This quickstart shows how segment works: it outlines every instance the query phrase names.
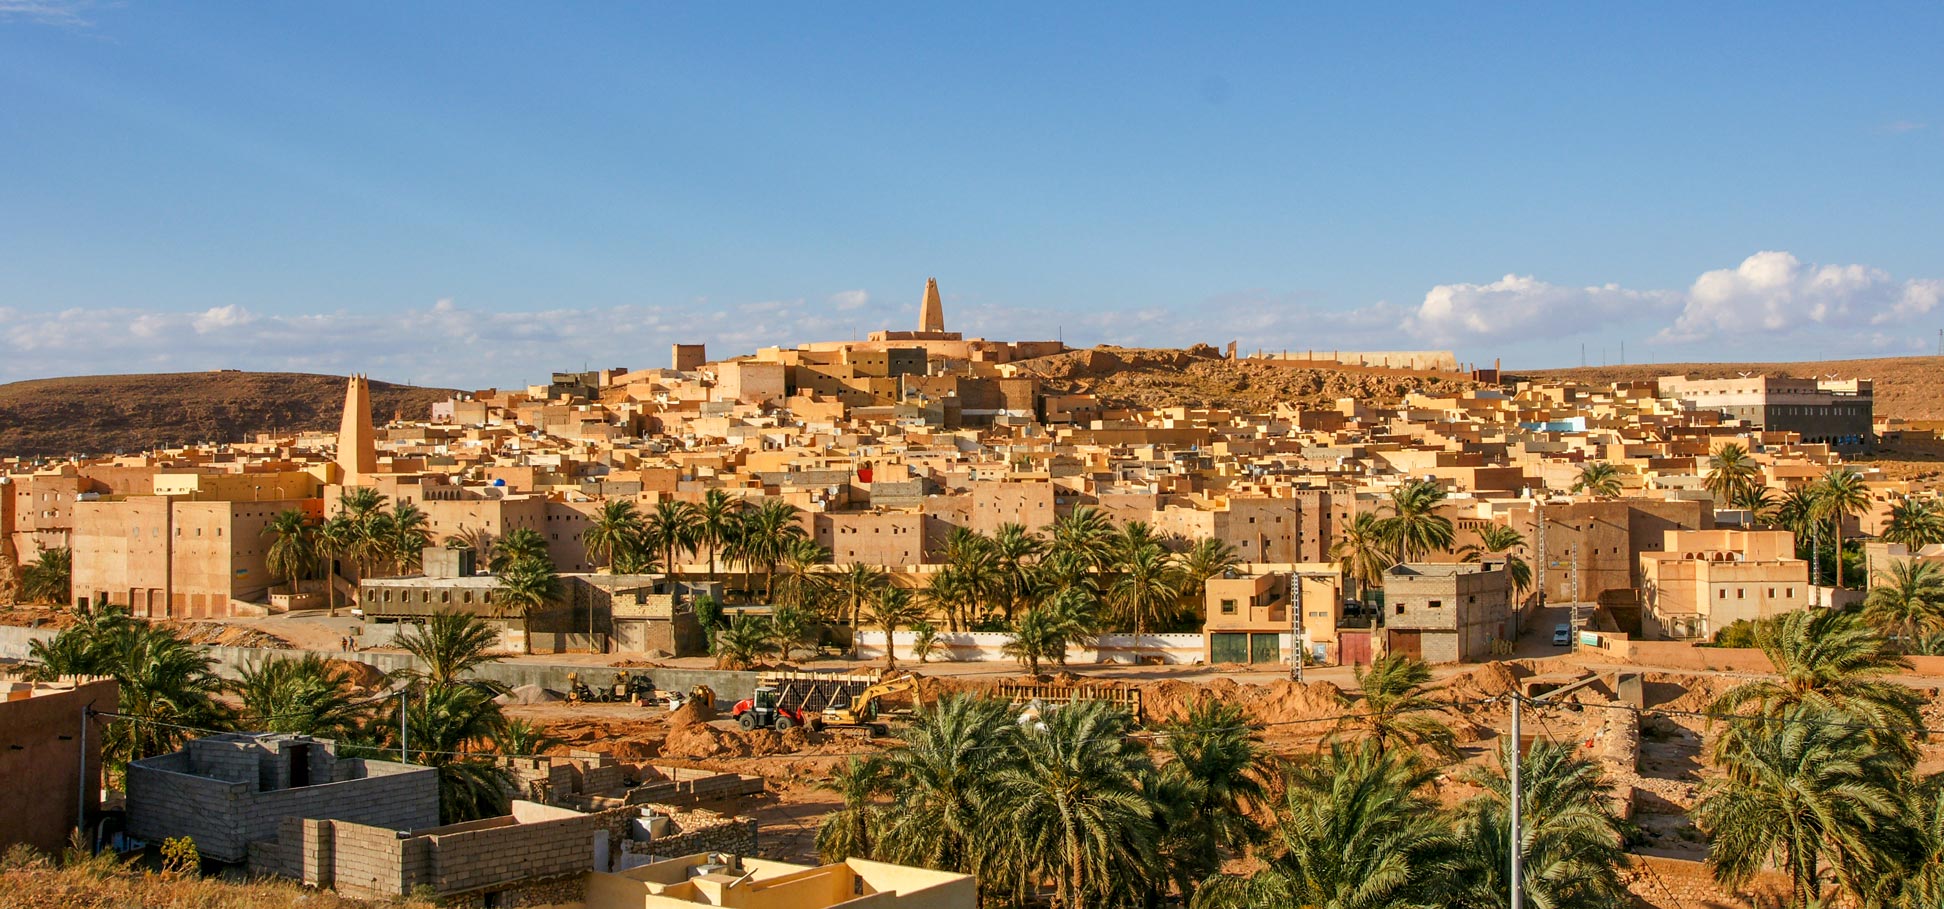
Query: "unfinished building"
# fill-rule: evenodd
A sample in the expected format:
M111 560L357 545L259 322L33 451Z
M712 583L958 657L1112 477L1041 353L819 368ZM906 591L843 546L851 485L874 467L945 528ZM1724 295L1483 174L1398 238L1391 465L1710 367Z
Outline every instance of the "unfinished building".
M591 874L586 886L586 909L680 909L694 905L823 909L854 907L876 909L974 909L978 904L976 880L970 875L856 859L814 867L720 853L699 853L659 861L621 872Z
M171 837L191 837L203 857L231 863L246 861L251 843L275 838L284 820L327 819L406 830L434 827L439 823L439 787L435 768L362 758L339 758L332 741L281 733L227 733L189 741L183 750L129 763L126 782L127 833L152 842Z

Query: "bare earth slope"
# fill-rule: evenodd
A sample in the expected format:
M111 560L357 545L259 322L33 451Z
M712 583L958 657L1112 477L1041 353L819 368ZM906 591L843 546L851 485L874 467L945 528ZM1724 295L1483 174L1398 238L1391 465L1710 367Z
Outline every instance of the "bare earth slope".
M224 371L212 372L71 377L23 381L0 386L0 456L58 456L113 453L203 441L241 441L261 432L277 430L336 429L341 416L347 379L328 375ZM432 403L449 398L453 391L371 382L374 418L382 422L397 413L424 419Z
M1203 345L1186 349L1158 349L1094 347L1018 362L1020 372L1040 377L1044 388L1051 393L1092 393L1111 406L1167 407L1174 406L1212 406L1261 412L1284 402L1314 406L1330 404L1341 398L1351 397L1375 403L1395 403L1411 391L1446 393L1475 386L1465 378L1406 374L1399 371L1286 366L1258 360L1225 360L1215 348Z
M1807 377L1866 378L1875 381L1875 416L1916 420L1944 419L1944 357L1913 357L1774 363L1700 363L1635 365L1516 371L1519 377L1566 379L1597 383L1646 380L1668 375L1688 374L1698 378L1727 378L1746 373Z

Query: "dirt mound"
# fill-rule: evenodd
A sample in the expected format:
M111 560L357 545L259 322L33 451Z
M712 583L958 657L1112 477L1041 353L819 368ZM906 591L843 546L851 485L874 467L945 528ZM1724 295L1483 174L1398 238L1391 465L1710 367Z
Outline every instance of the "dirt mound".
M699 699L689 699L678 709L669 713L665 721L671 727L688 726L706 723L716 718L717 714L713 707Z
M524 685L515 688L495 698L495 702L505 705L531 705L564 701L565 697L558 693L537 685Z
M1256 721L1268 724L1300 726L1299 731L1315 731L1308 728L1309 721L1333 722L1334 718L1346 712L1342 688L1328 682L1300 683L1285 679L1261 687L1259 695L1251 702L1244 702Z
M662 754L662 741L650 739L635 739L631 738L614 741L609 744L609 752L618 762L635 763L654 759Z
M673 727L660 747L662 756L691 760L702 760L732 757L748 757L752 752L751 743L740 735L727 732L706 724Z
M781 744L786 751L793 752L801 752L824 745L830 740L825 734L802 727L793 727L781 734Z
M1532 674L1530 668L1507 662L1491 662L1449 678L1442 687L1444 697L1454 701L1467 702L1480 701L1505 695L1516 691L1521 679Z
M274 649L293 649L291 641L276 635L250 626L199 622L179 625L178 629L190 642L210 646L223 646Z
M364 662L332 658L325 660L325 666L332 677L343 679L359 690L369 692L384 687L388 682L386 674L373 665Z
M786 753L792 749L788 748L783 735L772 729L758 729L742 733L742 737L750 754L762 756L776 755Z

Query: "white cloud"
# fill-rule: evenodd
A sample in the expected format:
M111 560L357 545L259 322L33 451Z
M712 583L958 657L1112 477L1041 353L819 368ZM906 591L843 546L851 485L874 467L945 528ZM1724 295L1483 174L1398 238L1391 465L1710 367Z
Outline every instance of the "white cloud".
M85 14L94 4L89 0L0 0L0 22L11 21L24 21L38 24L83 28L94 24Z
M1765 251L1750 256L1734 268L1709 271L1698 277L1688 289L1680 316L1656 336L1663 341L1688 342L1754 333L1778 336L1821 326L1852 328L1864 325L1886 325L1932 311L1944 296L1944 282L1932 279L1898 280L1882 269L1861 265L1815 265L1805 263L1789 252Z
M240 327L254 321L255 317L246 308L233 304L211 308L195 318L192 324L198 334L207 334L211 332Z
M1528 275L1509 274L1490 284L1444 284L1433 287L1404 325L1404 330L1423 340L1440 344L1516 339L1525 340L1564 337L1673 306L1677 299L1666 292L1629 290L1614 284L1590 287L1575 287L1551 284Z
M838 311L853 311L861 309L869 304L871 299L868 292L862 289L841 291L831 295L828 299L828 303Z

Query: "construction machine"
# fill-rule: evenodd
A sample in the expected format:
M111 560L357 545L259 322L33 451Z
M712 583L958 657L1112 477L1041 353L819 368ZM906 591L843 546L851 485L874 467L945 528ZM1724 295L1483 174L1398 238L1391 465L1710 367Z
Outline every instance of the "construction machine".
M646 675L632 675L626 670L620 670L611 684L596 689L588 685L578 672L569 672L568 677L568 700L574 703L614 703L627 702L639 704L654 698L655 688L652 679Z
M879 720L880 702L889 695L916 690L921 677L915 674L906 674L884 679L864 689L853 697L841 696L823 709L813 720L812 728L860 729L867 738L886 733L889 726Z
M731 714L745 730L772 728L781 731L796 726L812 725L826 706L841 701L848 703L882 679L878 673L849 674L794 671L765 672L758 677L758 685L751 697L740 700L732 707Z

